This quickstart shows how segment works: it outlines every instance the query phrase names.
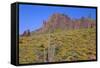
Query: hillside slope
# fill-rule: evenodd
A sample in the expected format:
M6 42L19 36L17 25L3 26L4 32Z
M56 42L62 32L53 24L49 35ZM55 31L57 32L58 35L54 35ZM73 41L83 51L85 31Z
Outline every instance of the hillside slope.
M59 31L61 30L56 30L55 32L51 33L46 33L37 35L25 36L20 36L19 39L19 63L21 64L30 63L34 63L49 62L53 62L70 61L87 60L92 60L96 59L96 40L95 42L96 38L96 29L94 28L83 28L83 29L67 30Z

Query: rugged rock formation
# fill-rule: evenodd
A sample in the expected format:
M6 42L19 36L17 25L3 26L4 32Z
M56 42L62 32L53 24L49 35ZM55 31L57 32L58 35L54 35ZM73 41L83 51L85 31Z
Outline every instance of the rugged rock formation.
M51 15L47 21L43 21L43 27L39 28L41 29L35 30L39 33L52 32L53 32L58 29L61 30L65 30L74 29L87 28L91 27L91 28L95 27L96 23L95 25L95 21L89 18L82 17L82 18L75 20L77 19L72 20L69 16L63 14L55 13L52 15Z
M64 14L56 13L55 13L51 15L48 20L43 20L43 26L42 27L38 29L31 33L39 34L40 33L45 33L54 32L58 30L58 31L61 30L70 30L75 29L86 28L90 28L88 27L92 28L96 26L96 24L94 20L90 18L81 17L80 19L72 19L68 16ZM28 36L30 35L30 31L28 30L26 30L23 34L23 35Z

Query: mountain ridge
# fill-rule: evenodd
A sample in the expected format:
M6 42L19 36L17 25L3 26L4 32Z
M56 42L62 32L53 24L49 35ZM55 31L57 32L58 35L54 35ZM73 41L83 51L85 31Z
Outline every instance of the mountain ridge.
M57 30L70 30L74 29L87 28L91 28L95 27L96 23L95 25L95 21L90 18L81 17L80 19L72 19L67 15L59 13L55 13L51 15L48 20L43 20L43 26L40 28L34 31L30 32L28 31L30 30L23 31L25 32L21 35L26 35L31 33L34 34L34 33L39 34L44 33L55 32Z

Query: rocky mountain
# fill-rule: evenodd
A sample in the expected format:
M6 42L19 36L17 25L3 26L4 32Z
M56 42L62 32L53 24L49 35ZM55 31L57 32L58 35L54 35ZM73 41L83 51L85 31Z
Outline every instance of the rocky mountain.
M43 21L43 27L37 30L37 32L41 33L42 32L52 32L58 29L59 30L70 29L72 25L72 21L71 18L66 15L57 13L54 13L54 14L50 16L50 17L47 21Z
M44 20L43 22L43 26L35 31L31 32L34 33L45 33L58 31L63 30L69 30L74 29L87 28L92 27L90 28L95 27L96 24L94 19L93 21L91 18L80 17L82 18L78 19L71 19L68 15L57 13L55 13L51 15L48 20Z

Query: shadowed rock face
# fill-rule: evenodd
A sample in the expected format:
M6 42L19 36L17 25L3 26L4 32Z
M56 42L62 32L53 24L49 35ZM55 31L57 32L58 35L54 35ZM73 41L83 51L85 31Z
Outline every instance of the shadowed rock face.
M53 32L58 29L61 30L67 30L74 29L87 28L91 27L91 28L95 27L96 23L95 25L95 21L89 18L85 18L83 17L79 19L74 19L74 20L69 17L69 16L63 14L57 13L55 13L51 15L48 20L44 21L46 20L43 21L43 26L32 33L36 32L34 33L44 33ZM26 36L27 34L28 36L29 32L27 33L26 31L26 34L24 31L23 35L25 33Z

